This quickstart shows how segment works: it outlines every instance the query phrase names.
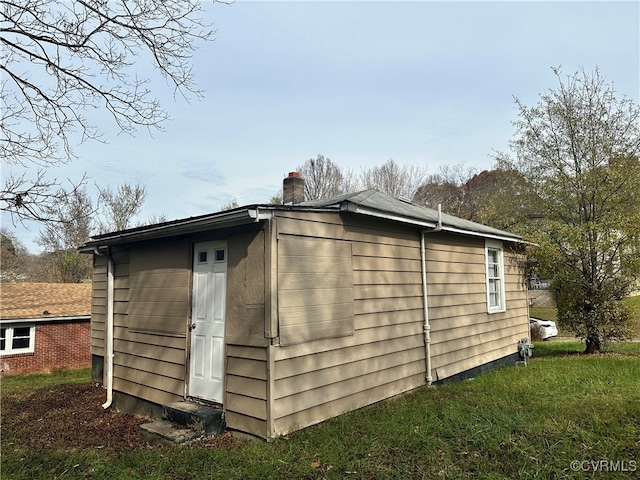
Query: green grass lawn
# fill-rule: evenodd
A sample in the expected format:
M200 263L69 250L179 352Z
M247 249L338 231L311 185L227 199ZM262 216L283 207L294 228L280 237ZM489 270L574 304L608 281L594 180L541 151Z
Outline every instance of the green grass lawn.
M89 382L91 377L91 369L85 369L55 371L48 374L36 374L10 377L2 378L0 385L1 389L3 395L16 392L62 384L73 384Z
M2 479L62 478L187 480L192 479L390 479L417 478L460 479L639 478L640 471L640 343L614 344L608 354L593 356L580 355L584 347L578 342L543 342L535 345L533 358L527 366L510 366L501 368L467 381L423 388L381 403L346 414L271 442L240 442L227 448L185 447L166 447L135 451L117 455L95 450L76 452L22 448L12 440L11 431L2 431ZM2 379L2 393L41 388L44 395L54 383L89 381L87 372ZM608 468L627 471L585 472L581 470L590 460L603 469L605 460Z

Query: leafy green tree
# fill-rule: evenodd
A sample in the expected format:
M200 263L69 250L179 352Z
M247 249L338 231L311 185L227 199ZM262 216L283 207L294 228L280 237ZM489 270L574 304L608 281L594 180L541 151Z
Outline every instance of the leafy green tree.
M273 205L282 205L283 203L283 197L282 190L278 192L274 193L267 202L268 204Z
M235 209L239 207L240 206L238 203L237 199L234 199L224 204L220 207L220 211L226 211Z
M518 171L510 170L495 169L488 171L484 171L471 177L462 187L465 192L464 210L466 214L465 218L487 225L504 230L512 230L518 223L520 218L518 214L527 208L525 197L526 185L522 176Z
M510 145L513 155L501 154L497 158L499 167L506 171L515 171L521 175L526 194L511 206L522 214L519 226L538 247L533 250L532 259L541 273L552 279L552 288L556 295L559 321L573 331L577 337L585 340L587 353L600 352L606 340L625 338L629 333L630 315L620 300L627 296L640 277L640 161L640 109L628 97L617 98L612 85L607 84L597 69L592 72L581 70L563 79L559 69L553 69L559 86L541 95L537 105L529 107L516 98L519 119L515 122L516 134Z

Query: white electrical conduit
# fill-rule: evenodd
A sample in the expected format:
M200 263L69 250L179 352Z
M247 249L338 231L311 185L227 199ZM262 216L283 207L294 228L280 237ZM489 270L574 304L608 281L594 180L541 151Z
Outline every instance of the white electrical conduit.
M109 251L107 251L107 317L105 346L106 378L107 400L102 406L105 410L111 406L113 399L113 363L114 355L113 350L114 316L113 312L114 296L114 274L113 261Z

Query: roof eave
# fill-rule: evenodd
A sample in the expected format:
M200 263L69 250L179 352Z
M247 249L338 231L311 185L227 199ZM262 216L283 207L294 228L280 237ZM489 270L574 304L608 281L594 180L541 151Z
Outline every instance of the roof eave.
M437 227L437 223L396 214L386 211L363 206L353 202L345 201L341 206L341 210L363 215L389 220L413 225L425 228L433 228Z
M78 248L81 253L93 252L95 248L120 244L129 242L155 239L170 236L186 234L204 230L208 228L221 228L237 226L265 220L271 218L273 209L263 206L254 206L235 210L227 211L201 217L185 219L168 224L162 224L152 225L146 228L127 231L123 231L97 236Z
M272 218L274 211L282 209L284 206L262 205L254 205L247 207L213 214L200 217L190 218L162 224L153 225L143 228L121 231L94 237L77 249L82 253L94 252L98 248L131 242L149 240L172 236L192 233L212 228L224 228L248 224L254 222L260 222ZM371 217L393 221L417 227L426 230L434 230L519 243L528 243L519 237L486 232L482 232L445 225L439 226L437 221L426 220L361 205L355 202L347 200L339 203L339 210ZM322 207L294 206L284 207L285 210L322 211L335 211L337 206Z
M478 232L471 230L457 229L459 228L443 226L441 231L446 231L451 233L455 233L479 237L496 240L505 241L524 244L529 243L520 237L516 236L502 235L485 232Z
M0 319L0 324L28 323L39 323L62 322L67 322L90 321L92 315L89 314L85 315L56 316L36 317L26 317L8 318L4 318Z
M418 227L425 230L439 231L491 239L519 243L529 243L517 236L502 235L493 233L481 232L453 227L445 225L439 226L437 222L422 220L389 212L362 206L352 202L346 201L341 206L341 210L363 215L394 221L403 223Z

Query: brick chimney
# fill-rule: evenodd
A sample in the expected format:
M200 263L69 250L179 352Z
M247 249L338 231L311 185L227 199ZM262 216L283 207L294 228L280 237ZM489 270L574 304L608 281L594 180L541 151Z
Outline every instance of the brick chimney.
M283 205L295 205L301 203L305 200L304 196L305 186L304 179L300 177L298 172L290 172L283 182Z

